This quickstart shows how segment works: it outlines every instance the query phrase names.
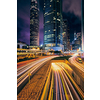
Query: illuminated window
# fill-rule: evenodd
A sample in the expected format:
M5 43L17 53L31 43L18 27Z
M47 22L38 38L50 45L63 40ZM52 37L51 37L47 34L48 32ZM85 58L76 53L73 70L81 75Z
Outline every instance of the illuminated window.
M60 35L58 36L59 38L60 40Z
M49 21L45 22L47 23L51 22Z
M54 37L54 34L52 34L52 37Z
M51 8L51 5L50 6Z
M54 18L53 16L53 20L56 20L55 16Z
M45 13L45 14L46 15L48 12Z
M47 40L46 35L44 36L44 40Z
M56 29L52 30L55 31L56 31Z
M49 12L45 13L45 14L49 15L54 13L55 12L47 13Z
M51 34L46 36L48 37L46 38L51 38Z
M60 19L56 19L59 21L60 21Z
M59 2L59 0L56 1Z
M57 12L57 16L61 15L59 14L61 13Z

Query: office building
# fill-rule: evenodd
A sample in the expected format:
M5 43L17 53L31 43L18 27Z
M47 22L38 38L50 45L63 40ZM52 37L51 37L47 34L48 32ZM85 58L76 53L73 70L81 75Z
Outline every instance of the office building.
M63 39L64 51L68 50L67 49L67 26L66 21L68 20L63 20L63 32L62 36L63 34Z
M78 39L77 38L77 35L75 30L74 35L74 40Z
M71 50L70 43L70 30L68 26L67 28L67 51Z
M30 14L30 46L38 46L39 44L39 13L38 0L31 0Z
M75 37L73 41L72 42L72 50L76 50L81 49L81 39L82 41L81 36L81 32L77 32L79 33L74 34Z
M63 26L62 15L62 0L44 0L44 46L45 50L52 49L56 51L58 50L58 51L62 50L63 52L63 39L62 35L63 31L62 24Z
M81 22L81 26L82 38L82 45L81 43L83 52L84 50L84 0L82 0L81 3L81 17L82 15L81 19L82 21Z

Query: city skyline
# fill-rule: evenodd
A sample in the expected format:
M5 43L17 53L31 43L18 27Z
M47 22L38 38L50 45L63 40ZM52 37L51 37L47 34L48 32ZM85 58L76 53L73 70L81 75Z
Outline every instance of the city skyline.
M20 1L18 0L17 3L18 4L17 7L17 40L24 42L29 45L30 45L30 1L26 0L27 1L21 0ZM68 20L69 26L71 30L70 29L71 39L70 43L73 40L74 36L74 34L73 36L75 30L77 31L75 32L80 32L81 30L81 1L79 0L74 0L76 1L70 0L62 0L62 6L63 14L63 18ZM40 8L39 17L40 22L39 25L39 33L40 31L39 36L40 34L39 41L40 45L43 44L43 2L40 0L39 1L39 10Z

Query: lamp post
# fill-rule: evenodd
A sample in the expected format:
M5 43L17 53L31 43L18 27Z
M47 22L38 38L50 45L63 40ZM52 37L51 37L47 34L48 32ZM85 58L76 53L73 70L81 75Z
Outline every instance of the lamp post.
M30 83L30 77L31 73L30 72L28 73L29 79L29 85Z

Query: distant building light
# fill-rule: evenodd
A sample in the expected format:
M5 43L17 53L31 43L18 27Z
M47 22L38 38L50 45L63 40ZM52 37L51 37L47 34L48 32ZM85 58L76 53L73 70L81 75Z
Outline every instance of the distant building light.
M56 31L56 29L52 30L55 31Z
M60 21L60 19L56 19L59 21Z
M54 18L53 16L53 20L56 20L55 16Z

